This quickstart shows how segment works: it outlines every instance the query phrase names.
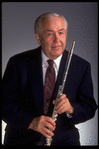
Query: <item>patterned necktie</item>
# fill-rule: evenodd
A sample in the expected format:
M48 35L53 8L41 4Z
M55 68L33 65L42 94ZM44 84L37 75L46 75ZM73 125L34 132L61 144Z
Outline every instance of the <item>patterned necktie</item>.
M49 67L47 69L45 78L44 93L44 114L47 114L48 109L50 101L50 99L52 95L54 89L55 83L55 71L53 67L54 60L53 62L53 60L49 60L47 61L49 65Z

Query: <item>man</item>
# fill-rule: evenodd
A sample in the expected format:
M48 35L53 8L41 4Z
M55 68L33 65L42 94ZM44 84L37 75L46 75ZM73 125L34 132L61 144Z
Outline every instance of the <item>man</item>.
M52 145L80 145L79 138L79 134L77 130L74 125L85 121L90 119L94 117L97 106L93 96L93 87L92 83L91 74L90 64L86 61L79 57L75 55L73 55L66 83L64 89L63 94L59 97L56 111L59 115L56 123L51 117L57 94L58 88L61 83L68 52L65 49L66 45L67 29L68 25L66 20L63 16L53 13L48 12L42 15L36 19L34 26L35 36L40 46L36 49L25 52L14 56L9 60L3 79L3 119L7 124L6 132L5 137L5 145L23 145L27 146L36 145L43 145L46 141L45 139L52 135ZM55 82L54 84L53 91L49 93L50 99L47 104L46 97L49 94L46 91L52 82L50 80L48 85L46 77L48 75L47 71L50 66L48 62L49 58L53 64L52 68L54 76L53 75L47 80L54 78Z

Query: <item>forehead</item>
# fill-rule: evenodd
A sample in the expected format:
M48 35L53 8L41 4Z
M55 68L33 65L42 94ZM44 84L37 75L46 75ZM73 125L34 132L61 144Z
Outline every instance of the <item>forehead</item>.
M65 24L64 20L60 17L51 17L43 19L41 25L43 30L54 30L52 31L56 30L54 31L59 30L62 28L65 30Z

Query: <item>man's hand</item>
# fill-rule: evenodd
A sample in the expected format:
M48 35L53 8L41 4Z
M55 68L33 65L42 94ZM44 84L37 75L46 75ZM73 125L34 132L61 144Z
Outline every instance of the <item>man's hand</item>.
M67 95L63 94L59 97L58 102L56 109L56 112L59 114L61 114L65 112L67 114L73 114L74 109L73 108L69 101L69 99L65 96ZM55 104L55 100L54 99L53 104Z
M29 128L34 130L35 131L39 132L47 138L49 138L49 136L53 136L55 134L49 130L51 130L54 131L55 129L56 124L52 118L47 116L43 116L42 114L42 116L34 118L30 125L29 124Z

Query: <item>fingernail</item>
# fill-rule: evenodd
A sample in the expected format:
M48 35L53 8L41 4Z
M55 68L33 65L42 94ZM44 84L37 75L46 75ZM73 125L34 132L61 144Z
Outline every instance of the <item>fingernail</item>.
M53 135L54 137L54 132Z

